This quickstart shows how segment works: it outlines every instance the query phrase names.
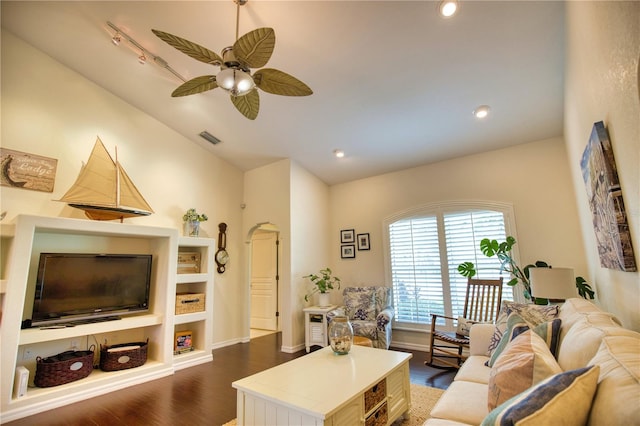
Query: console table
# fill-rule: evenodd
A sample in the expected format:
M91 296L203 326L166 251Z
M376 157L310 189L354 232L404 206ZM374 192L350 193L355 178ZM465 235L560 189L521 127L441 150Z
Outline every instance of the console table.
M408 353L358 346L353 346L348 355L337 355L328 347L232 383L237 392L237 425L389 425L402 415L408 416L410 405L409 359L413 356Z

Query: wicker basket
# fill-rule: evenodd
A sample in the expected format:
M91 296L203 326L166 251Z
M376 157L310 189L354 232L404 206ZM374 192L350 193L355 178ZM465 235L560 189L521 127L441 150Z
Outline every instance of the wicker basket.
M176 296L175 314L177 315L190 313L201 312L205 310L205 293L177 293Z
M367 412L371 409L386 397L386 379L383 379L371 388L365 392L365 412Z
M34 384L39 387L51 387L60 385L75 381L86 377L92 372L95 346L93 344L87 351L68 351L46 358L36 357L36 374L34 380Z
M144 364L147 360L148 338L146 342L139 342L120 344L108 346L109 345L100 345L100 369L104 371L115 371L138 367Z

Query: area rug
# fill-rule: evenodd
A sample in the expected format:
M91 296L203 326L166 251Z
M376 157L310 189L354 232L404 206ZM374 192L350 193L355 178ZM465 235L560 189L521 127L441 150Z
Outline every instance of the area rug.
M406 419L401 418L395 421L391 426L420 426L428 419L432 409L444 391L441 389L418 385L411 383L410 385L411 399L410 418ZM234 419L229 422L224 424L223 426L236 426L236 419Z

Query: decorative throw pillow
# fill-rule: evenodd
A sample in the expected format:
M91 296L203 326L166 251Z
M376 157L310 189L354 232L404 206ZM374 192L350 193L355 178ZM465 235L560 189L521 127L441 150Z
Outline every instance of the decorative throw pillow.
M557 424L560 418L564 426L583 425L587 424L593 398L597 389L600 369L599 365L595 365L579 369L572 370L552 376L518 395L508 400L493 410L483 421L481 426L495 426L507 424L523 426L535 426L551 424Z
M544 340L553 356L557 358L557 351L559 340L561 321L560 317L551 321L542 323L530 329L530 324L523 320L518 314L512 313L507 320L507 327L498 345L489 359L485 364L490 367L494 365L495 362L510 341L527 330L531 330Z
M473 321L460 316L459 316L457 320L457 325L456 334L462 336L469 337L469 335L470 329L473 324L477 323L477 321Z
M492 368L490 374L488 386L488 410L492 410L502 403L552 375L563 372L548 348L545 341L539 336L530 330L528 330L513 339L499 357Z
M372 321L376 319L375 308L375 292L373 292L371 288L352 287L344 292L344 301L347 315L350 320L363 320Z
M508 301L502 301L501 309L495 323L495 329L488 350L488 356L490 356L498 345L503 334L506 328L507 317L514 312L521 316L532 328L541 323L549 321L557 317L559 312L559 307L556 305L546 305L524 304Z
M498 358L510 342L516 337L522 333L530 329L526 321L516 313L513 313L508 316L505 329L498 343L492 352L490 358L485 364L490 367L492 367Z
M557 359L560 334L560 330L562 322L561 318L556 318L551 321L546 322L539 324L531 330L538 335L546 342L547 346L554 357Z

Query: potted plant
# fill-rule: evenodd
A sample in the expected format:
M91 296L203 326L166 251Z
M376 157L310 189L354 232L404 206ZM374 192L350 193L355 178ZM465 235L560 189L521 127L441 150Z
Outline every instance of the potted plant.
M532 299L529 277L529 269L539 267L552 267L545 262L540 260L521 269L516 263L512 255L511 251L516 242L514 237L508 236L505 241L500 242L486 238L480 241L480 248L483 254L488 257L497 256L501 263L500 271L505 271L514 277L506 284L514 286L521 282L524 288L524 297L528 300ZM575 278L579 295L586 299L594 299L594 292L583 277L579 276ZM464 262L457 267L459 273L465 277L470 278L476 275L475 265L471 262Z
M183 216L183 220L185 224L185 235L193 237L198 237L199 233L199 228L200 222L209 220L206 214L198 214L195 208L189 208Z
M309 301L309 297L316 293L320 294L319 306L329 306L329 291L335 288L340 289L340 278L332 276L332 271L328 267L319 271L319 274L310 274L303 277L304 278L308 278L314 285L311 291L304 296L305 301Z

